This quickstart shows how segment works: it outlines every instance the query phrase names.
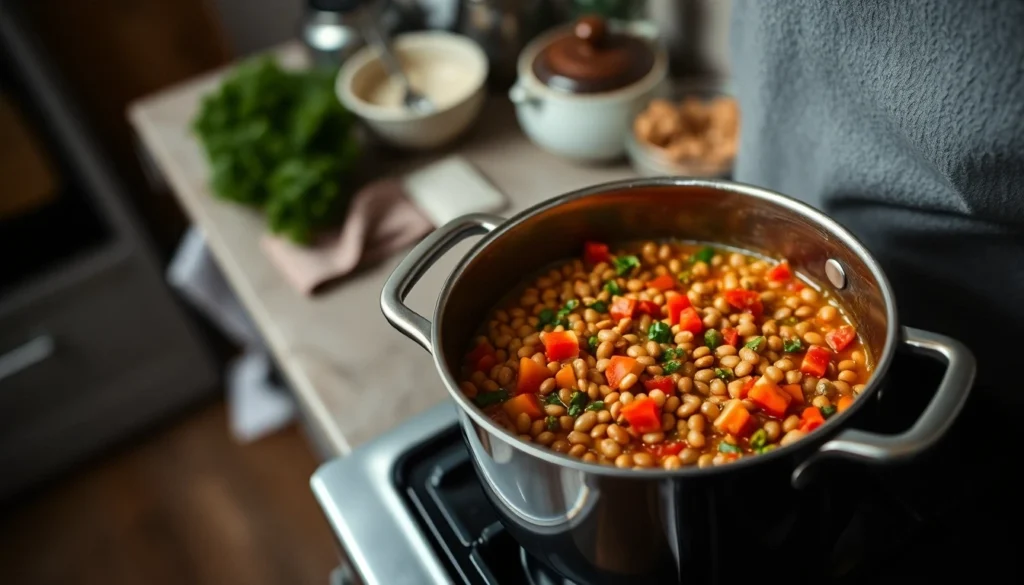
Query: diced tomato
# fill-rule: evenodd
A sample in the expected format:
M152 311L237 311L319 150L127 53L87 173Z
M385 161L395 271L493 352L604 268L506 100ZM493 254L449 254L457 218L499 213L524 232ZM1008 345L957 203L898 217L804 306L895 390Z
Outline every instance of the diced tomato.
M559 361L576 358L579 354L579 341L576 335L572 330L567 331L561 331L549 332L543 335L542 342L545 348L545 353L549 361Z
M667 395L674 393L676 386L671 377L667 376L657 376L644 381L644 387L649 392L655 389L661 390L663 392Z
M511 398L503 403L502 407L513 421L522 413L526 413L533 421L544 417L544 412L536 394L528 393L526 394L520 394Z
M770 416L778 418L784 416L792 398L788 392L782 389L773 381L767 376L762 376L749 390L748 397L751 401L760 406L763 411Z
M825 421L824 417L817 407L812 406L805 408L801 415L801 422L799 428L801 430L807 432L813 431L822 425Z
M609 310L610 315L613 319L620 320L624 318L632 318L636 307L636 300L624 297L614 297Z
M792 397L793 403L798 404L803 404L805 400L802 388L799 384L789 384L781 386L781 388Z
M730 345L735 347L738 341L738 331L730 327L726 327L721 330L722 336L726 345Z
M476 346L466 357L466 362L472 367L474 371L488 371L496 364L496 360L494 356L495 350L489 342L485 341Z
M688 307L679 314L679 329L682 331L688 331L695 335L699 335L703 330L703 322L693 307Z
M608 245L603 243L591 241L584 242L584 261L589 264L594 265L603 262L611 262L612 258L610 254Z
M738 399L743 399L747 398L749 391L757 381L759 377L752 376L734 393L730 392L731 397Z
M729 304L735 308L749 312L756 317L761 315L763 311L763 305L760 299L760 294L755 291L740 289L732 289L724 292L724 297Z
M489 372L497 362L497 357L493 354L487 354L477 360L474 366L474 371Z
M659 276L647 283L648 288L655 288L662 291L670 290L675 288L676 282L674 278L670 275L666 274Z
M516 394L538 393L541 383L552 376L551 373L546 366L538 364L529 357L522 357L520 363L516 386Z
M767 273L767 279L778 282L787 281L792 278L792 272L788 263L787 262L783 262L771 268Z
M800 280L794 280L788 283L786 288L790 291L795 292L799 292L805 288L805 286Z
M820 346L812 345L807 351L803 359L799 370L805 374L817 377L823 376L827 370L831 355L828 349Z
M837 412L842 412L849 408L853 403L853 398L850 396L842 396L837 403Z
M636 433L641 434L660 431L662 427L662 422L658 407L652 399L648 399L635 400L622 407L620 412L624 418L628 421L630 426Z
M856 333L852 326L844 325L825 333L825 339L829 346L836 352L841 352L853 342L856 337Z
M748 422L751 420L751 416L740 399L735 399L727 402L721 413L714 421L713 426L721 432L732 434L738 436L744 434L749 428Z
M631 357L617 355L610 358L605 374L609 387L614 390L617 390L622 379L628 374L632 373L639 376L642 371L644 366Z
M672 441L651 445L644 444L644 448L647 452L656 457L664 457L672 455L676 455L682 451L686 446L685 442L677 441Z
M680 319L680 314L686 309L691 307L690 299L685 294L673 293L666 293L666 299L667 315L669 318L670 325L675 325L679 323Z
M661 307L652 301L643 300L637 302L636 309L636 314L646 314L656 318L660 319L661 315Z
M576 386L576 379L574 371L571 365L565 364L555 375L556 385L560 388L571 389Z

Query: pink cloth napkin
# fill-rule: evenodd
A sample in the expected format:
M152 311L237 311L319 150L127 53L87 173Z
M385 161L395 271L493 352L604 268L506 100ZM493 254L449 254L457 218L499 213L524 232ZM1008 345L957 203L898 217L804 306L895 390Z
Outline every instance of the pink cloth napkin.
M310 247L298 246L285 239L268 234L263 237L261 245L269 259L295 288L307 295L311 295L363 265L372 264L416 242L433 229L432 223L406 195L402 183L397 180L382 180L367 185L356 194L350 204L345 221L339 230L323 236Z

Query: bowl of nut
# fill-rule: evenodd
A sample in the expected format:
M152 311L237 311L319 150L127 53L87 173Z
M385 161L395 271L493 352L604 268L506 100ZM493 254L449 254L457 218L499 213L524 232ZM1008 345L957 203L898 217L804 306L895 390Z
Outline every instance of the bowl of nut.
M627 137L627 152L635 170L643 176L673 175L703 177L728 177L731 173L737 149L739 129L739 108L735 98L722 90L703 87L687 87L675 92L675 99L654 99L635 117L632 130Z

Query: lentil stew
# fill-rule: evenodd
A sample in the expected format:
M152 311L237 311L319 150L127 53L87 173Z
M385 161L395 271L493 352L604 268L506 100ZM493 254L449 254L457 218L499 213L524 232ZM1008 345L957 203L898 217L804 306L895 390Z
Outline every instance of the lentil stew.
M626 244L613 255L607 243L586 242L581 257L548 268L492 311L464 359L459 386L495 422L522 438L588 462L631 468L708 467L767 452L799 440L853 403L871 374L870 354L838 303L795 275L786 262L771 261L746 253L690 243L649 241Z

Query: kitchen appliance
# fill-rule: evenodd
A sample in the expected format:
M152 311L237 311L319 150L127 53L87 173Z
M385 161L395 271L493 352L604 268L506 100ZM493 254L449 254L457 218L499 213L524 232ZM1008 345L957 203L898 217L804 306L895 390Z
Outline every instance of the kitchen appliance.
M875 260L849 232L816 210L776 193L727 181L662 178L619 182L593 187L551 199L506 221L492 216L470 216L456 220L429 236L400 264L385 285L381 301L385 317L402 332L434 354L437 367L457 404L466 442L485 491L513 538L548 568L579 583L735 582L760 575L761 568L793 550L809 551L813 561L822 561L828 531L853 513L841 491L823 489L815 478L841 458L871 465L906 462L937 442L952 424L966 400L974 377L974 357L962 344L940 335L899 326L889 284ZM517 439L480 412L460 391L451 372L458 372L465 349L493 303L540 266L576 254L585 240L681 237L785 257L795 269L826 288L850 311L872 354L876 370L857 402L805 439L769 453L708 469L626 470L585 463ZM873 402L882 389L898 346L948 363L932 401L909 431L889 436L869 432ZM405 306L401 299L436 258L466 236L487 233L459 265L440 292L432 323ZM737 504L756 484L760 500L774 504L757 512L757 531L751 531L751 511ZM739 542L745 543L744 563L737 563L730 551ZM798 568L810 575L821 573L812 561ZM532 245L541 237L545 246Z

